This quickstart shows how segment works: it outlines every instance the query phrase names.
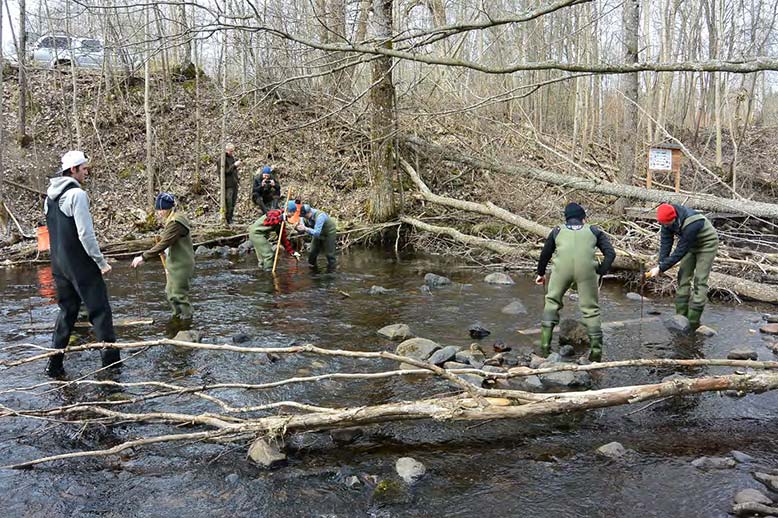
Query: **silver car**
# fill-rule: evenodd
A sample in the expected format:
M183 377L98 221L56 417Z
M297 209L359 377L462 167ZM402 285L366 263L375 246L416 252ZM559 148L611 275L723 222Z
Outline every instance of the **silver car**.
M51 68L68 67L72 64L78 67L98 69L102 67L104 58L104 49L102 44L99 40L92 38L79 38L62 35L45 35L38 39L31 49L31 58L34 63L39 63Z

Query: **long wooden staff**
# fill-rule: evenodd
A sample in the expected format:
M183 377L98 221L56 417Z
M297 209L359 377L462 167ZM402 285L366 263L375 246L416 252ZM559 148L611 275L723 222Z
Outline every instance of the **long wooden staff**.
M272 269L273 275L276 271L279 254L281 248L282 242L282 236L284 235L284 231L286 220L287 219L283 217L280 230ZM287 197L282 210L282 214L286 214L287 208L291 193L291 189L289 189L287 193Z

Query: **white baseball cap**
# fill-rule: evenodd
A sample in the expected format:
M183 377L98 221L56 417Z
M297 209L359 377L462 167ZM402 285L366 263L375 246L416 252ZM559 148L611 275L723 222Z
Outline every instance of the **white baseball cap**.
M88 159L82 151L69 151L62 156L61 163L61 172L69 171L72 167L76 167L84 164L88 162Z

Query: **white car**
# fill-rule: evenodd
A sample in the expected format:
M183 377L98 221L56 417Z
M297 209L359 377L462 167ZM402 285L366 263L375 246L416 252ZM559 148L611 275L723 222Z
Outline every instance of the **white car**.
M31 58L34 63L42 64L50 68L70 67L71 63L75 66L85 68L98 69L102 68L105 54L104 46L99 40L92 38L69 37L64 35L45 35L38 39L31 49ZM112 60L114 65L119 64L126 61L117 57Z

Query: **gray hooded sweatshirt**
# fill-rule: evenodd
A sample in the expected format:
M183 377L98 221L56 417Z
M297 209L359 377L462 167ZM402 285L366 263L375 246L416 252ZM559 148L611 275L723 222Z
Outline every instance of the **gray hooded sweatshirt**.
M92 217L90 213L89 200L86 193L81 187L77 180L69 176L51 178L47 193L48 198L55 199L70 183L75 184L76 188L68 190L60 198L58 204L60 209L65 215L74 219L80 241L84 249L102 271L107 266L107 262L100 250L95 234ZM47 204L44 200L44 212L47 213Z

